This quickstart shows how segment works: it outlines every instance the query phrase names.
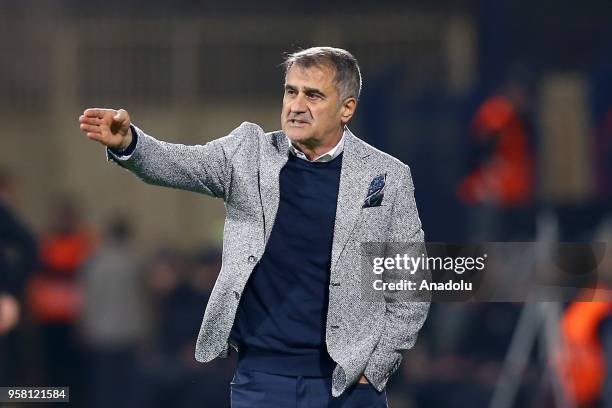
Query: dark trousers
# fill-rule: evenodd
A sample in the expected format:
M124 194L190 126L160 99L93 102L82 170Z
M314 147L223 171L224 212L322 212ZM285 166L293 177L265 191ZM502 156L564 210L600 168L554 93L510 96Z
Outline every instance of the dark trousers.
M231 408L276 408L280 407L287 408L388 408L385 390L378 392L371 384L356 384L347 389L341 396L336 398L331 396L331 387L332 379L328 377L315 377L289 376L270 374L257 371L246 370L238 367L231 383Z

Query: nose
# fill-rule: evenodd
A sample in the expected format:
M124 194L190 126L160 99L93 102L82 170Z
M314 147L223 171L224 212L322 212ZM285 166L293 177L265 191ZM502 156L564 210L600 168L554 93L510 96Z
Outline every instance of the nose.
M300 92L293 100L290 105L290 109L292 113L301 113L306 112L307 108L306 107L306 103L304 94Z

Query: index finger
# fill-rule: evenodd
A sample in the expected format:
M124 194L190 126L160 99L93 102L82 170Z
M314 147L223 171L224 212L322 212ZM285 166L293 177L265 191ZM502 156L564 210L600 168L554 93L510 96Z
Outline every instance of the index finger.
M89 117L93 117L102 118L109 114L113 115L117 112L116 111L112 109L90 108L89 108L84 111L84 116Z

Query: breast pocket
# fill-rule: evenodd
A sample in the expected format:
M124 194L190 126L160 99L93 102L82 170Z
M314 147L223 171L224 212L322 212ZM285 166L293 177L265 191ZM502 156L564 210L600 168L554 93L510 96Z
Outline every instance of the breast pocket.
M391 213L389 205L381 205L379 206L362 208L359 220L358 237L360 241L384 241L384 238L388 235L388 231L391 224L390 215Z

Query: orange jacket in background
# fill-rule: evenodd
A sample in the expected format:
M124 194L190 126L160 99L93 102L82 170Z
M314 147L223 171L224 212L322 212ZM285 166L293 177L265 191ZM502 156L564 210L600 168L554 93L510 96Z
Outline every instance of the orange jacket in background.
M77 277L78 271L91 254L94 247L94 240L88 231L83 230L64 235L49 235L42 240L40 251L42 270L33 276L28 285L28 296L30 308L34 318L38 321L44 323L72 323L78 318L82 306L81 292L78 286Z
M602 345L599 336L599 328L602 321L612 313L612 302L598 301L575 301L567 308L561 320L561 349L557 361L561 381L566 395L571 396L576 403L578 407L589 407L599 399L605 379L607 368Z
M532 199L533 181L533 169L532 158L524 125L510 102L502 96L495 96L486 100L478 110L474 118L472 125L476 141L484 142L492 138L497 138L496 149L488 160L462 180L458 189L458 194L461 200L469 204L490 203L500 207L512 207L527 203Z

